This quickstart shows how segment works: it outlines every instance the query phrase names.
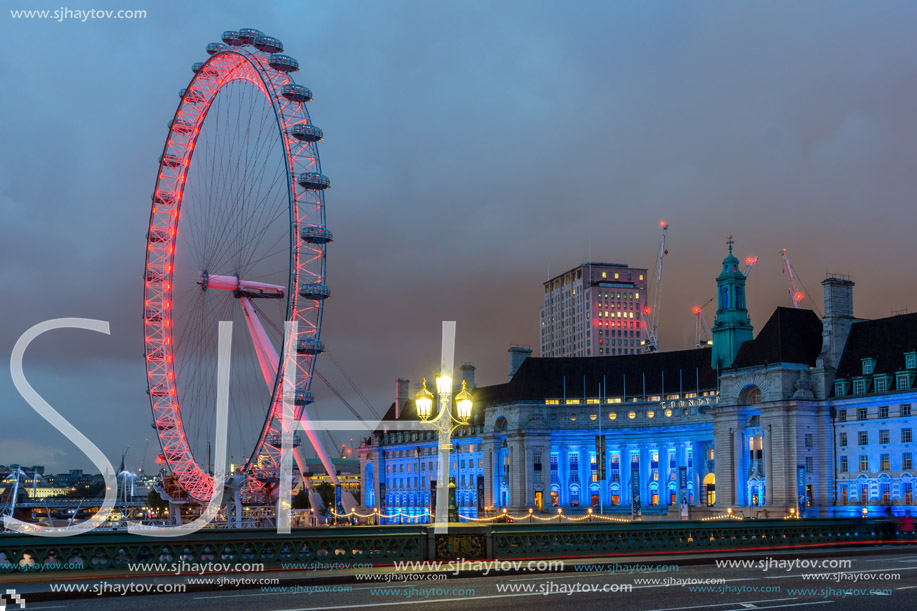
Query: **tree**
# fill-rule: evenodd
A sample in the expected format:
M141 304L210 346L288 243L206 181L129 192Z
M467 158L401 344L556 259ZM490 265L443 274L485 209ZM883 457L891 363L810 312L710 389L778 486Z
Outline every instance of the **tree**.
M168 509L169 505L168 501L162 499L158 493L154 490L150 490L147 498L147 502L148 506L156 510L161 511Z
M303 488L291 499L291 508L295 510L302 509L308 509L310 505L307 491Z
M335 490L333 484L327 482L323 482L315 486L315 491L319 493L326 508L335 508Z

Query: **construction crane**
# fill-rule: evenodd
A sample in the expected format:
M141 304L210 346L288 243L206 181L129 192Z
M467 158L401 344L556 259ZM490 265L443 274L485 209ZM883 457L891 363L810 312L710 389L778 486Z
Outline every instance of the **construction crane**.
M789 282L789 293L795 309L800 309L800 303L804 297L803 292L799 290L798 281L795 272L789 260L786 249L785 248L780 251L783 263L782 273L787 274Z
M703 309L707 307L715 298L713 297L701 306L696 306L693 308L693 312L696 318L696 347L701 347L713 344L712 343L711 333L703 314Z
M701 306L695 306L692 310L696 319L695 324L696 348L712 345L712 337L710 329L703 314L703 311L716 297L712 297ZM746 257L743 272L747 279L758 260L758 257Z
M658 334L659 312L661 302L663 265L664 259L668 252L665 246L668 224L664 221L660 221L660 226L662 230L658 257L656 267L656 275L653 307L645 307L642 312L640 317L643 325L646 330L646 337L644 345L645 352L654 352L658 350Z
M749 257L745 259L746 266L743 270L743 274L747 278L750 274L754 266L758 262L758 257Z

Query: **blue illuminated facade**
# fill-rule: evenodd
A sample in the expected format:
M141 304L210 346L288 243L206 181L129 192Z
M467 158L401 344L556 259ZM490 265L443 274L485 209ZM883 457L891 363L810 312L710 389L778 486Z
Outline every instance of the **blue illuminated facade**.
M893 505L898 513L915 506L915 459L913 406L917 404L917 313L870 320L853 317L853 282L846 278L825 279L825 317L805 309L777 308L754 339L744 297L744 279L731 249L716 283L719 297L712 347L645 354L535 359L519 347L510 349L510 378L507 383L477 388L472 365L462 366L462 378L474 394L472 421L453 436L450 471L462 520L500 513L578 513L591 509L608 513L678 516L681 503L686 501L694 518L731 509L737 513L757 517L857 515ZM428 521L438 470L437 441L432 430L404 430L405 424L417 421L408 381L399 379L395 401L377 429L360 447L365 507L387 514L402 512L412 521Z

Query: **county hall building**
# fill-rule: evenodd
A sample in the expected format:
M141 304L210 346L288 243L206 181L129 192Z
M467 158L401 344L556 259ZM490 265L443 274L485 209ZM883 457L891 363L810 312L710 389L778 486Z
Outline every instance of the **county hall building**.
M597 511L646 516L677 516L681 502L688 503L693 518L727 510L750 516L819 515L852 515L890 505L903 508L914 505L914 458L912 406L917 402L917 313L872 320L854 318L852 281L843 277L824 280L825 317L805 309L777 308L755 337L745 304L745 278L730 248L717 277L717 308L711 346L687 350L646 353L623 351L616 345L605 355L532 358L530 349L510 347L510 378L505 384L476 387L472 364L462 365L455 390L465 381L475 400L471 421L453 435L450 471L460 515L466 520L507 509L511 514ZM376 431L360 447L363 505L390 514L398 512L423 519L434 503L437 473L437 439L433 429L407 430L403 425L417 419L410 382L400 379L395 399ZM606 292L609 268L590 275L588 264L570 280L590 303L571 306L569 315L586 318L582 328L605 329L592 301ZM634 286L620 292L636 296L620 312L637 311L645 298L644 271L614 265ZM560 353L571 340L595 355L595 337L560 331ZM557 342L558 317L569 312L547 309L556 329L542 339L542 349ZM555 278L545 286L547 296L566 286Z

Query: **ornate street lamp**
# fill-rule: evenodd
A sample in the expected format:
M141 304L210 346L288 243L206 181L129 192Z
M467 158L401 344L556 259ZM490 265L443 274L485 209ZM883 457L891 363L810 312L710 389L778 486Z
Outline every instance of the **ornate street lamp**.
M467 383L463 380L461 391L455 395L456 417L451 407L453 380L449 375L442 374L436 377L436 386L439 402L439 409L434 417L433 412L433 394L426 388L426 379L423 380L422 387L415 395L415 404L417 415L422 421L431 423L438 431L440 454L441 458L440 477L443 487L439 489L448 495L448 510L449 521L459 521L455 499L456 485L449 475L449 453L451 449L450 436L459 427L468 425L473 410L473 398L467 387Z
M467 385L465 380L462 381L462 389L456 396L456 403L459 420L464 424L466 424L470 418L473 405L472 395L467 389Z
M422 389L415 395L415 403L418 415L423 421L427 421L432 414L433 395L426 387L426 380L424 377Z
M452 391L452 379L447 376L440 376L435 379L440 402L440 409L436 417L432 419L432 423L440 430L452 432L458 427L467 425L473 409L473 396L467 389L467 383L463 379L462 390L455 396L458 418L452 415L448 405L449 397ZM426 387L426 380L424 377L421 390L415 394L415 404L418 417L423 421L430 421L432 415L433 395ZM449 420L453 422L455 426L450 426ZM448 413L449 418L445 418Z

